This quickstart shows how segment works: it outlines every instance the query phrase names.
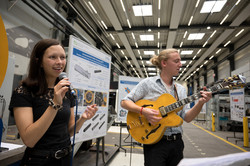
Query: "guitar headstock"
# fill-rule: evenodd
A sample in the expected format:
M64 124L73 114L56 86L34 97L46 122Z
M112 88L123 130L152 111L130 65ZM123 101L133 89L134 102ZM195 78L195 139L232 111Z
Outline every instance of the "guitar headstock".
M221 84L223 85L223 88L230 89L236 88L238 87L243 88L245 86L246 82L246 78L244 76L240 75L233 75L233 77L229 77L223 80Z

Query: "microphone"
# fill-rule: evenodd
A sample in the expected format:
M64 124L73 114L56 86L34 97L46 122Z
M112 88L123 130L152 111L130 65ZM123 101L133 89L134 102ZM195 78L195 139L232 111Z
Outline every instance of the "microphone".
M61 72L59 75L59 80L61 80L65 78L68 78L66 73L65 72ZM76 92L72 86L71 84L69 87L71 93L75 98L76 96Z

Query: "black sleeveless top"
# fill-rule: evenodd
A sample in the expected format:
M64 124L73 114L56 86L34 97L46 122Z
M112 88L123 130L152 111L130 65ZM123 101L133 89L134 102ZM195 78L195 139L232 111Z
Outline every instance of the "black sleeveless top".
M36 144L34 147L36 149L47 149L54 150L69 146L70 144L70 136L68 130L68 125L71 113L69 109L75 106L75 102L73 97L68 90L63 100L63 109L57 112L57 114L54 119L52 123L48 129L38 142ZM54 89L48 89L48 93L44 95L38 96L33 95L31 91L29 91L26 87L22 86L18 86L13 92L10 104L9 109L13 114L13 108L16 107L32 107L33 111L33 116L34 122L38 120L43 114L49 105L48 102L50 98L53 99L54 93Z

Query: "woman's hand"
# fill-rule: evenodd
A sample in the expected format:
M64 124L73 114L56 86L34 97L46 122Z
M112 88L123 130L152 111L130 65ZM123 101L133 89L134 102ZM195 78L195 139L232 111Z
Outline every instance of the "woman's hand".
M86 119L87 120L91 119L95 114L96 113L98 109L96 105L97 104L92 104L94 105L87 106L87 107L83 114L82 113L82 118Z
M54 88L54 96L53 100L55 104L63 105L62 104L62 102L65 95L68 90L71 83L68 80L68 78L63 78L65 79L60 80Z

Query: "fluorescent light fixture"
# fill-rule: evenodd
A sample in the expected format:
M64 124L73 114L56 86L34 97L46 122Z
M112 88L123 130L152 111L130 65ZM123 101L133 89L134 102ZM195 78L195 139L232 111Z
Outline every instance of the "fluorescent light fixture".
M138 48L138 45L136 41L135 44L136 48Z
M217 32L215 29L214 31L210 36L210 38L214 36L213 35Z
M156 71L156 68L150 67L147 69L151 71Z
M160 11L161 7L161 0L158 0L158 8Z
M187 41L188 40L200 40L204 37L205 33L193 33L189 34Z
M142 41L154 41L154 35L140 35L141 42Z
M222 25L229 15L230 14L227 14L220 23L220 25Z
M208 30L212 28L210 27L209 25L207 28Z
M122 0L120 0L124 13L125 11L126 13L124 5Z
M136 50L138 51L138 54L140 54L140 50Z
M242 30L235 35L235 37L239 36L244 30L243 28Z
M181 42L179 47L182 47L183 43L184 42Z
M207 43L207 40L203 45L202 47L205 47Z
M131 28L130 22L128 18L127 21L129 28Z
M147 55L155 55L155 51L144 51L144 54Z
M115 40L112 34L110 33L111 38L114 40Z
M141 61L142 60L142 56L140 56ZM143 61L142 62L143 64Z
M220 49L215 53L217 54L222 50Z
M185 38L187 34L187 31L185 31L183 38Z
M235 5L239 5L237 4L242 0L238 0L235 4Z
M123 49L122 51L121 49L121 53L124 55Z
M106 29L108 29L105 23L103 23L105 22L101 20L101 22L105 28Z
M197 54L192 58L194 60L196 58Z
M158 19L158 27L160 27L160 16Z
M134 33L132 31L131 35L132 34L133 39L135 39Z
M156 75L156 73L147 73L150 75Z
M119 49L120 47L118 43L117 42L116 44Z
M210 60L215 56L213 55L208 59Z
M188 25L189 27L192 21L193 17L192 15L189 21Z
M181 55L191 55L193 52L193 50L183 50L185 51L181 51Z
M94 7L90 1L88 1L89 4L94 12L97 14L97 12Z
M208 61L207 59L204 63L204 65L208 63Z
M200 0L197 0L197 2L195 8L197 8L199 4Z
M181 61L181 64L186 64L186 61Z
M159 49L160 44L158 41L157 46Z
M201 50L200 48L199 51L197 53L198 55L201 51Z
M125 56L125 59L128 60L127 56Z
M225 47L232 41L228 41L224 46Z
M209 12L213 13L216 12L220 12L223 7L227 1L228 0L208 0L210 1L205 1L200 12L201 13L211 13Z
M149 61L146 61L147 64L151 64L151 65L153 64Z
M135 16L152 16L152 5L136 5L132 6L134 13Z
M160 37L160 32L158 32L158 40Z

